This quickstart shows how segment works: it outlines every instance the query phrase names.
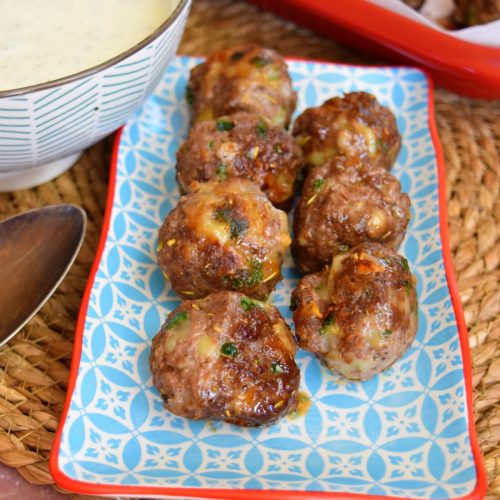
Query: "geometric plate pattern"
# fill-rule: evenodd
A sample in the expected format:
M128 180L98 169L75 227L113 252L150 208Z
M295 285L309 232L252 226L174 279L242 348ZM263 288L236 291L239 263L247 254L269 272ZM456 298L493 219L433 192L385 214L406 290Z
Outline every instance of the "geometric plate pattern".
M188 131L188 109L183 99L189 70L198 60L179 56L168 68L155 92L125 125L119 144L114 195L108 233L91 289L83 325L82 348L77 379L63 427L56 468L72 480L120 487L115 490L127 494L126 486L190 488L185 496L192 496L197 488L257 489L338 492L414 498L457 498L472 493L477 482L476 469L469 439L463 361L457 325L444 268L439 227L437 157L429 129L428 84L423 72L409 68L372 68L290 60L289 65L299 104L297 113L332 96L359 89L372 93L395 113L404 143L393 171L412 200L412 221L400 252L406 256L418 281L419 328L416 340L407 354L390 369L367 382L351 382L330 373L311 355L300 350L297 357L302 376L301 389L311 401L310 409L302 417L286 418L265 429L246 429L219 422L191 421L168 413L151 381L148 363L151 341L168 314L179 302L159 271L155 256L157 229L179 198L174 171L175 153ZM283 280L270 299L291 322L288 306L298 275L288 255Z

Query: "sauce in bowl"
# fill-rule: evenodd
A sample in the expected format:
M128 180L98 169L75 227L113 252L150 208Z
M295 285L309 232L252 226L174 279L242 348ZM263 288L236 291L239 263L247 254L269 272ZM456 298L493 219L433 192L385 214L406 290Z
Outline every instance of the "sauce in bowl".
M0 91L10 90L48 82L72 75L108 61L131 48L146 38L167 20L178 4L180 0L0 0Z

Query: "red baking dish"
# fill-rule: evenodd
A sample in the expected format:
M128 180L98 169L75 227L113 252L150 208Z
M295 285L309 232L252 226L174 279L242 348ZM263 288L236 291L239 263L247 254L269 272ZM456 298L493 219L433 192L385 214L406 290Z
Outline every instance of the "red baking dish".
M438 84L460 94L471 97L485 99L500 99L500 49L460 40L444 32L410 19L366 0L248 0L252 3L324 35L371 53L382 54L398 61L409 61L428 70Z

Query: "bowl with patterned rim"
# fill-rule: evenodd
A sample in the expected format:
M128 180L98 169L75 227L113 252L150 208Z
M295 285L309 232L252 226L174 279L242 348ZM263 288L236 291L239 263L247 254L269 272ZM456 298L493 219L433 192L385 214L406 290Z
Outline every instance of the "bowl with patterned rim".
M84 149L97 142L123 124L151 93L158 83L166 67L175 55L183 32L191 0L180 0L172 14L150 35L137 45L97 66L53 81L13 90L0 91L0 192L32 187L47 181L62 173L75 163Z

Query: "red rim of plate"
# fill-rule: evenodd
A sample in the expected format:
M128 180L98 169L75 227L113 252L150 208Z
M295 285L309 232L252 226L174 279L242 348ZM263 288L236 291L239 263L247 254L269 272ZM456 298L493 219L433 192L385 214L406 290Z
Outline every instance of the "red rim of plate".
M324 491L311 492L306 491L202 488L120 485L92 483L76 480L66 475L59 467L59 454L63 427L67 417L76 383L80 362L86 315L95 278L107 239L114 199L120 139L123 131L123 127L116 132L111 163L109 182L105 213L98 247L80 307L74 339L74 347L66 398L49 459L49 469L55 481L60 487L76 493L93 495L164 496L214 499L229 498L236 500L253 500L260 498L267 500L324 500L328 499L375 500L412 500L407 498ZM458 292L450 251L448 235L446 196L446 173L444 159L434 119L434 90L431 78L425 71L417 69L425 75L428 87L428 124L435 153L438 172L438 194L440 233L446 277L458 328L463 365L466 394L469 438L476 468L476 486L470 494L452 500L478 500L484 497L487 485L485 471L475 429L472 395L471 365L468 333ZM327 61L308 59L309 62L335 64ZM369 68L374 66L341 64L345 66ZM408 66L388 66L392 68L416 69ZM307 60L296 58L287 58L291 60Z

